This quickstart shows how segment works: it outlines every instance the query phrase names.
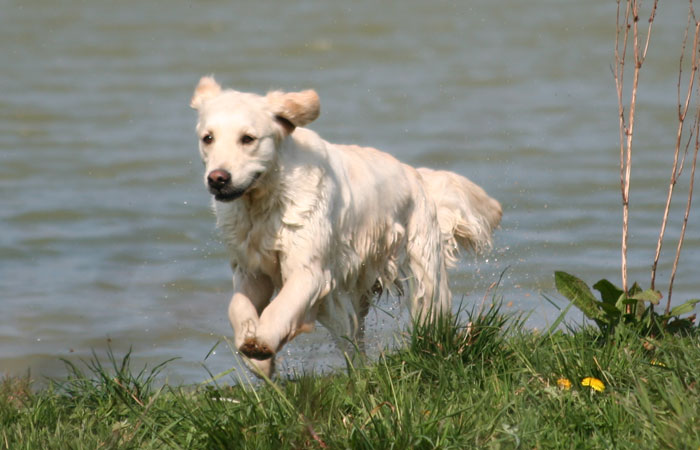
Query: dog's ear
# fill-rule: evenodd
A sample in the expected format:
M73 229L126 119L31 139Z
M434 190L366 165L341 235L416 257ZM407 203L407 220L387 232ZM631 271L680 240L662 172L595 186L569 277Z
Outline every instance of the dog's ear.
M320 101L317 93L313 90L304 90L306 91L287 93L280 91L273 91L268 93L266 98L276 119L280 122L287 132L290 133L298 126L304 126L317 118L320 113Z
M193 109L198 109L202 106L203 102L221 93L221 87L212 76L203 76L200 80L195 89L190 105Z

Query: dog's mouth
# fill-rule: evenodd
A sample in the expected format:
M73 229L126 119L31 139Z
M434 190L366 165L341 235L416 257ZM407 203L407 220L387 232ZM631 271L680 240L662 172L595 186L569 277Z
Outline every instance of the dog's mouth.
M243 187L235 187L230 184L228 184L220 188L215 188L209 185L209 191L214 197L216 201L225 202L230 202L236 200L248 191L262 175L262 172L256 172L249 183Z
M223 189L217 192L212 192L216 201L225 202L230 202L240 197L245 193L245 189L237 189L233 190Z

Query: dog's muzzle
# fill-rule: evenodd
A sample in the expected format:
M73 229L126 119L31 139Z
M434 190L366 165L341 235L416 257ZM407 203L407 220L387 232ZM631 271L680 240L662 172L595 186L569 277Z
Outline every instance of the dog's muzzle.
M231 182L231 173L223 169L215 169L210 172L207 177L207 181L209 192L214 196L217 201L228 202L235 200L241 196L254 184L257 179L261 176L262 172L255 173L251 181L242 187L233 186Z

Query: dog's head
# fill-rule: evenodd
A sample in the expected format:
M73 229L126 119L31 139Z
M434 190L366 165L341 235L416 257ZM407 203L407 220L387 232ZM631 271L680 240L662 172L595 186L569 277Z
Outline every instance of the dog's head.
M317 118L320 112L319 96L312 90L293 93L274 91L264 96L223 89L212 77L202 77L195 89L190 105L200 113L197 128L200 154L205 164L205 183L216 200L225 202L234 200L253 188L258 180L274 165L280 143L299 126L304 126Z

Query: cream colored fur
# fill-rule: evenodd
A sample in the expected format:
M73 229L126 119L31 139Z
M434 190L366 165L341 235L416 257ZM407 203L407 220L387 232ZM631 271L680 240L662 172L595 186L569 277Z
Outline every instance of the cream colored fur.
M217 223L228 248L233 272L234 293L229 308L229 317L234 329L236 347L265 375L273 373L275 352L299 333L313 330L316 319L338 337L361 339L363 324L372 297L382 290L401 286L413 317L423 319L452 307L446 269L456 261L459 246L479 252L491 246L491 234L501 219L501 206L478 186L456 173L407 166L388 154L372 148L331 144L304 126L318 117L320 110L318 96L313 90L296 93L270 92L266 97L222 89L212 77L202 77L190 104L199 112L197 131L200 141L200 152L205 165L205 183L213 170L230 173L230 185L243 194L230 201L214 201Z

